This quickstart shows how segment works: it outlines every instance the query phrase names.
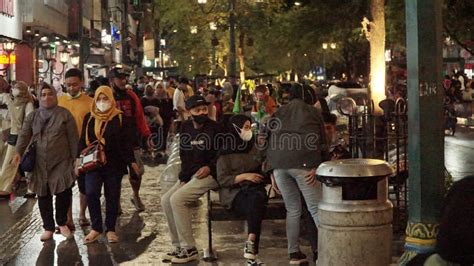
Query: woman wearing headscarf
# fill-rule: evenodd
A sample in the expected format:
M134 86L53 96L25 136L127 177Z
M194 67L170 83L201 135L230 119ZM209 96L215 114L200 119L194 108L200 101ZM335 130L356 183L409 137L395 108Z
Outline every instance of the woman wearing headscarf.
M12 187L18 168L10 163L15 153L15 149L19 132L21 129L26 116L35 110L32 102L32 98L28 90L28 85L22 81L18 81L14 86L12 92L13 100L8 105L8 109L11 123L10 128L10 132L7 139L8 144L6 154L2 166L0 174L0 197L8 197L12 191Z
M55 220L58 225L61 233L64 237L69 238L74 237L66 225L68 208L71 200L71 189L74 184L75 178L73 171L74 162L77 151L78 134L74 119L70 112L64 108L58 106L56 90L44 82L39 91L40 101L40 107L36 110L28 115L19 134L16 149L17 154L14 157L12 163L17 167L21 157L25 152L29 144L34 141L36 142L36 157L34 169L31 174L31 180L30 187L38 196L38 203L43 223L44 232L41 237L41 241L45 241L53 238L53 233L55 229ZM55 207L55 219L53 214L53 205L52 196L56 195Z
M85 177L85 183L87 203L90 214L92 231L85 237L84 244L96 242L103 232L103 226L100 200L102 188L104 186L106 205L105 229L107 238L110 243L114 243L118 242L118 237L115 232L115 226L117 218L120 199L121 179L124 174L127 173L127 165L131 164L135 172L139 172L139 168L135 161L131 142L128 140L130 135L123 125L126 123L125 118L120 110L115 107L116 103L114 98L112 89L107 86L100 86L96 91L90 113L85 116L81 135L79 143L79 151L83 150L90 144L98 140L104 145L106 160L106 164L99 168L86 172ZM78 169L76 166L76 174L78 174Z
M217 180L220 186L219 191L219 196L221 204L227 209L246 217L248 228L248 238L245 243L244 252L244 258L255 262L258 254L262 220L265 212L267 200L267 194L265 188L265 179L261 171L263 158L255 145L255 138L252 133L251 128L251 118L244 115L235 115L229 119L227 126L228 133L221 148L217 162Z

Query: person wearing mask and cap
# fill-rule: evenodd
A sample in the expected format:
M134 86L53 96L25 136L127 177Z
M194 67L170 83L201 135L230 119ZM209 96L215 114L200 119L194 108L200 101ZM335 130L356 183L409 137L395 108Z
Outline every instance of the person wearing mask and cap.
M131 165L133 171L139 172L139 168L135 160L133 152L133 148L129 140L130 132L125 127L127 118L122 116L122 111L116 108L116 104L113 95L112 89L107 86L101 86L96 91L90 114L87 114L82 125L82 132L78 147L79 152L83 150L91 143L95 141L100 141L104 146L105 156L107 161L105 165L97 169L89 171L85 173L85 186L88 206L92 224L92 229L88 235L84 238L84 244L91 244L99 239L103 231L103 224L101 206L100 200L102 188L104 185L106 204L106 211L105 228L107 240L111 243L115 243L119 240L115 230L115 226L117 218L120 199L120 184L121 178L127 171L127 166ZM76 174L79 173L76 162Z
M82 71L76 68L71 68L65 72L65 84L67 88L67 94L58 97L58 105L70 111L75 120L79 137L81 134L83 121L87 113L89 113L93 102L92 98L87 95L83 92L84 83ZM82 174L77 177L77 181L79 190L79 200L80 204L79 215L79 226L86 226L90 224L86 217L85 211L86 213L87 204L85 194L85 186L84 175ZM68 213L68 225L70 229L74 229L74 225L72 217L72 208L70 206ZM72 200L70 205L72 206Z
M208 114L208 102L201 96L192 96L186 102L186 108L192 116L192 120L184 121L181 127L180 140L180 147L181 171L176 184L162 196L161 203L168 225L171 239L174 250L162 256L163 261L170 261L173 263L186 263L191 261L198 260L199 256L192 230L192 225L191 212L189 204L195 202L204 194L210 190L219 187L215 179L216 175L215 166L217 154L216 139L219 133L219 129L216 122L209 119Z
M13 101L9 102L8 107L11 122L10 127L10 132L7 139L8 146L0 173L0 197L8 197L12 191L13 182L19 168L9 163L15 154L18 135L22 127L26 117L32 112L34 111L33 100L28 90L28 85L22 81L18 81L14 86L12 91Z
M247 265L260 265L257 259L259 251L259 243L262 223L266 208L267 198L267 194L265 187L267 181L262 172L263 154L257 148L251 127L251 118L244 115L234 115L229 120L227 127L227 131L230 137L225 138L226 141L219 150L219 156L217 162L217 180L220 186L219 191L219 197L221 205L227 209L245 217L247 221L248 229L248 237L244 247L244 258L248 259Z
M19 134L16 149L16 153L11 163L17 167L29 144L32 140L36 142L36 156L34 169L31 174L31 182L30 187L38 196L38 204L43 223L44 232L41 236L41 241L46 241L52 239L55 228L55 221L53 213L53 203L52 196L55 195L55 214L56 222L62 235L67 238L71 238L74 236L66 225L67 219L67 212L70 205L72 190L74 185L75 177L73 173L73 168L78 149L78 139L77 129L74 118L69 111L64 108L58 106L56 90L48 84L43 83L39 90L40 104L40 108L31 113L27 116Z
M137 211L143 211L145 207L139 195L143 172L143 164L140 158L141 157L140 146L140 138L147 139L148 146L151 147L149 142L151 133L146 121L143 108L139 99L132 89L127 89L127 74L123 72L120 68L114 68L109 71L109 81L113 90L114 96L116 103L116 107L123 112L123 116L128 119L124 119L125 125L132 134L131 139L133 146L136 161L140 167L141 171L138 175L129 165L129 179L133 192L131 200ZM119 215L121 212L121 208L119 204Z

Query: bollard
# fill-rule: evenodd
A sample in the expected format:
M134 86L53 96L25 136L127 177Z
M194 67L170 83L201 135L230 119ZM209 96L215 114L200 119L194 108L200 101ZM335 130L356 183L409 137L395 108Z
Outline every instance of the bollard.
M340 266L349 265L379 266L390 265L391 261L392 229L392 204L388 199L388 177L393 175L393 170L386 161L370 159L347 159L326 162L320 165L316 173L317 179L323 183L322 199L319 205L318 249L319 253L317 265L322 266L336 265Z

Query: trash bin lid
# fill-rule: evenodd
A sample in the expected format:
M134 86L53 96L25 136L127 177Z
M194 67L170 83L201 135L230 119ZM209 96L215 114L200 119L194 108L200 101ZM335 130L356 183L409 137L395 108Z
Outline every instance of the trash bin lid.
M386 161L374 159L342 159L340 160L328 161L321 164L318 168L316 172L317 176L336 177L374 177L387 176L392 175L394 171Z

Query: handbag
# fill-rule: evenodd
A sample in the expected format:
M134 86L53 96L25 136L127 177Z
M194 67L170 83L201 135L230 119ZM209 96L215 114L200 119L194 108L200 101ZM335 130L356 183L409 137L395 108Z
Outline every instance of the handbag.
M36 141L33 141L29 146L27 150L21 159L19 167L22 171L27 172L33 172L36 162Z
M37 147L36 136L33 136L33 139L29 145L26 151L23 155L21 159L19 167L22 171L27 172L33 172L36 162L36 153ZM40 132L44 131L43 130L49 122L49 118L44 124L41 129ZM35 120L36 118L36 113L34 118Z
M101 141L106 128L108 123L108 120L105 124L100 136L99 136L97 140L89 144L86 148L81 151L80 155L78 168L79 172L84 173L95 170L104 166L107 162L104 146ZM89 119L88 123L92 120ZM86 128L87 133L88 128Z
M81 151L80 158L80 162L78 168L79 172L83 173L95 170L105 165L107 161L104 147L100 141L96 140L88 145L85 149Z

